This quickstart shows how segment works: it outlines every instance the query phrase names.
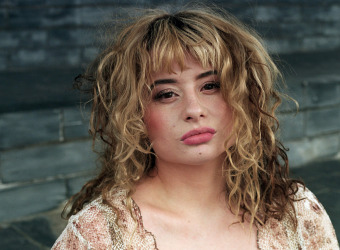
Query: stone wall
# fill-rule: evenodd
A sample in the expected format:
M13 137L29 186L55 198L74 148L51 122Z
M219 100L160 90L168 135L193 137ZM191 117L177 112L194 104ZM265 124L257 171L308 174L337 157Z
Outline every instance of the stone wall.
M6 221L53 208L80 189L86 179L93 175L96 167L95 154L91 152L91 142L88 135L88 111L80 112L79 103L80 98L76 93L71 91L73 77L98 53L98 24L109 24L111 18L133 15L136 8L157 7L175 9L185 5L187 1L164 1L60 0L33 0L29 1L17 0L0 1L0 211L0 221ZM213 1L218 6L223 7L254 28L263 36L271 52L281 56L277 59L285 75L289 94L300 102L300 111L296 115L291 103L285 103L280 110L281 138L290 149L289 156L293 167L301 166L316 159L334 157L340 150L340 79L338 71L340 67L340 1L303 0L295 1L265 0L258 1L232 0L230 1Z
M9 220L22 216L54 208L68 197L80 190L80 188L96 169L96 156L91 149L91 142L88 135L88 111L81 112L79 108L72 108L49 109L7 113L0 114L0 146L1 152L0 161L1 167L0 198L1 202L0 211L0 221Z
M33 0L29 1L19 0L3 0L0 4L0 70L4 71L9 70L36 68L44 68L77 67L91 60L97 52L97 48L94 43L94 35L99 23L108 23L115 17L125 17L134 13L136 8L156 7L176 9L190 2L185 0L162 1L146 0L120 1L98 0L91 1L85 0ZM259 31L266 38L270 51L282 53L290 53L301 51L328 50L340 47L340 2L336 0L309 0L290 1L274 0L264 0L258 1L240 0L224 1L218 0L212 2L217 6L225 8L233 14ZM207 1L206 5L211 6L211 1Z
M280 110L279 116L281 131L281 138L285 146L289 148L288 154L290 161L291 167L298 167L310 162L336 156L340 151L340 75L324 75L319 77L307 78L303 81L292 84L292 82L288 83L295 92L290 95L299 101L299 112L293 109L291 105L284 105Z

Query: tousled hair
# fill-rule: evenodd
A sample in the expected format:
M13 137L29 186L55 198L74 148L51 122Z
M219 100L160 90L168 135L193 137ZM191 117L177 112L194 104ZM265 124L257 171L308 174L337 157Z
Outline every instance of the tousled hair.
M223 97L233 111L233 126L231 136L226 138L225 149L227 155L222 174L225 180L226 199L233 213L242 215L242 221L246 220L262 224L269 218L281 219L288 214L296 225L296 220L294 215L293 196L297 191L299 181L290 179L288 170L289 166L286 150L275 136L279 126L275 111L282 100L274 85L280 80L281 75L256 33L239 22L229 14L197 9L182 11L172 14L159 10L149 11L130 24L123 28L114 41L102 52L84 75L79 78L83 83L86 79L91 84L92 106L90 129L94 143L101 143L100 157L102 168L98 176L86 183L80 192L70 198L68 217L80 211L86 203L101 195L105 204L110 204L109 195L113 189L122 188L128 190L128 204L131 210L131 198L137 182L155 167L155 156L151 148L143 118L146 104L150 98L150 73L162 70L170 71L174 61L184 70L186 57L189 55L204 67L211 67L216 70L219 78ZM227 147L230 138L236 138L231 147Z

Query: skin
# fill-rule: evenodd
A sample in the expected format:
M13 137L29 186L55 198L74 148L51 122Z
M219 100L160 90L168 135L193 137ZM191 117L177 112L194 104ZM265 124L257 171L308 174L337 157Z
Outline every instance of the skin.
M153 99L148 105L144 119L153 148L157 156L156 161L156 167L152 177L146 177L139 182L132 197L139 207L142 214L144 227L154 235L159 249L225 249L227 245L233 249L256 249L256 227L250 229L249 224L240 225L236 216L231 213L225 200L225 193L224 182L221 171L225 155L224 143L230 133L232 125L232 111L223 98L219 88L218 77L212 68L205 68L188 56L185 63L186 67L182 72L178 64L173 64L171 73L165 71L157 72L152 75L153 87L152 93ZM192 145L186 145L181 138L189 131L203 127L212 128L215 132L210 140Z

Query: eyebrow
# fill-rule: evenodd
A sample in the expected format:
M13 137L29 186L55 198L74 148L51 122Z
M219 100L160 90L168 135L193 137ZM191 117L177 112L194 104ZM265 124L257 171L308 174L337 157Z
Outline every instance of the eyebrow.
M177 83L177 80L169 78L170 79L161 79L154 81L153 85L151 86L155 86L160 84ZM211 71L204 72L200 74L196 77L196 80L198 80L205 77L212 75L217 75L217 71L215 70L209 70Z
M217 70L213 70L209 71L202 73L196 77L196 80L198 80L205 77L212 75L217 75Z

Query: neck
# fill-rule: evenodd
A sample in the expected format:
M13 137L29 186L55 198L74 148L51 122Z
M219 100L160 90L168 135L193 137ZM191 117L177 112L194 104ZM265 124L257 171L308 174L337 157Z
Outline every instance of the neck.
M224 181L222 175L222 169L223 159L200 165L183 165L170 163L166 162L156 161L156 168L153 174L154 177L147 178L144 182L152 192L150 195L153 196L153 200L158 202L157 206L163 206L171 208L175 211L185 212L183 208L188 209L189 211L198 213L203 212L217 206L225 205L224 193L225 189Z

